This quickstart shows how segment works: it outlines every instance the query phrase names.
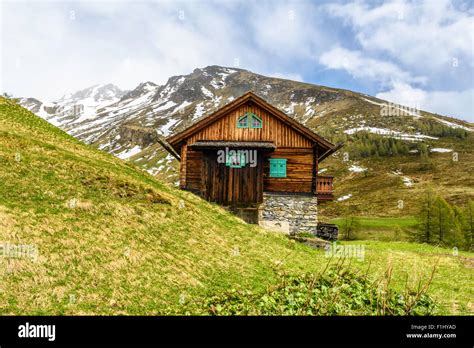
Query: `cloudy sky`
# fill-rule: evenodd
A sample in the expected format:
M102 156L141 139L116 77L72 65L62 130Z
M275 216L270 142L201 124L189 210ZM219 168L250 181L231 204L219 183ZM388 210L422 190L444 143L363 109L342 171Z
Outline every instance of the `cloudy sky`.
M131 89L141 82L165 83L170 76L190 73L195 68L211 65L238 66L258 73L362 92L395 102L467 120L474 121L474 0L380 1L317 2L313 1L182 1L8 1L0 0L1 56L0 90L18 96L31 96L51 101L64 94L99 83L113 83L124 89Z

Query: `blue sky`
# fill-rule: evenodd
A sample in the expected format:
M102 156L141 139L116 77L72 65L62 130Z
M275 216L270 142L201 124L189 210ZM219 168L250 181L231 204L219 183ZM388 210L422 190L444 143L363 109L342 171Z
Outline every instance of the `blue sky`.
M18 96L32 96L47 100L54 100L64 94L99 83L113 83L124 89L133 89L139 82L152 81L163 85L170 76L190 73L195 68L211 65L238 66L258 73L357 91L434 112L474 121L474 1L426 1L344 1L339 2L289 1L205 1L169 1L55 1L51 2L7 1L1 2L1 91Z

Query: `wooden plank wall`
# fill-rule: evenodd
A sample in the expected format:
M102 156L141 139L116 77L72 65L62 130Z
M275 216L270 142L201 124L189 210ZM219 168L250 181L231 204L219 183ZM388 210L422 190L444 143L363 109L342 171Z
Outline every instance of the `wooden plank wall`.
M200 190L201 188L202 169L203 153L200 151L195 151L188 148L186 159L186 188L190 190Z
M294 130L253 103L248 103L225 116L188 138L188 145L200 140L218 140L241 141L273 141L277 147L291 147L312 148L312 142ZM236 124L238 118L247 112L252 112L262 119L263 125L262 129L242 128L237 128Z
M271 192L301 192L310 193L312 192L313 166L313 150L305 148L279 148L267 155L264 161L264 190ZM287 158L287 178L273 178L269 177L269 158Z
M180 155L181 159L180 164L180 177L179 184L181 189L186 188L186 182L187 174L186 170L187 164L187 146L185 143L181 148L181 153Z

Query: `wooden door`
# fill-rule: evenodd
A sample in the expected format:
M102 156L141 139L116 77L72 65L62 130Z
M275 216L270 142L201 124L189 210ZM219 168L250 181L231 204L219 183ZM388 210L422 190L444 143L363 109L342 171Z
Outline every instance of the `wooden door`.
M201 184L201 195L207 200L226 205L241 206L248 206L253 204L262 202L263 196L263 156L257 151L257 165L253 167L248 164L241 168L232 168L223 163L218 163L217 158L217 153L214 151L209 151L204 153Z

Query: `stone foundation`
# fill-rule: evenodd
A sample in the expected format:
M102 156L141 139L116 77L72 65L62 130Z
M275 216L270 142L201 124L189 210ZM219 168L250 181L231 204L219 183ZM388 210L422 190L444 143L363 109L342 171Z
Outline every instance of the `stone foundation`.
M265 228L293 235L299 232L305 232L315 234L317 227L317 197L312 195L294 194L282 194L264 193L263 198L263 202L259 208L259 216L258 221L261 226Z

